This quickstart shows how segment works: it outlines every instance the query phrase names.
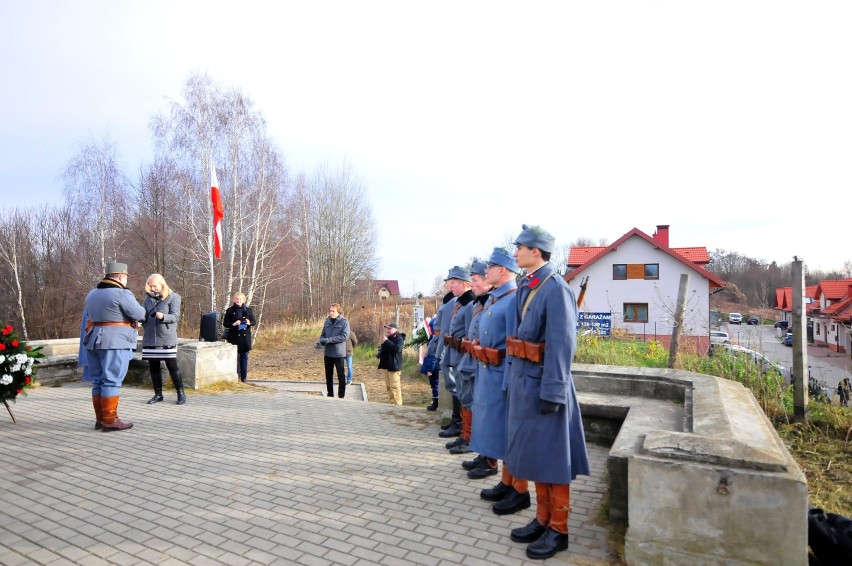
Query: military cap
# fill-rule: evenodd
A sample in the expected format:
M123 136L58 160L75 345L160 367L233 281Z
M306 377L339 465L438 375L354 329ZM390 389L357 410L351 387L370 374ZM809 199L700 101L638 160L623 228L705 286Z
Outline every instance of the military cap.
M544 252L552 253L555 245L555 238L548 232L539 226L529 226L525 224L522 227L522 231L513 244L520 244L530 248L537 248Z
M391 322L391 323L386 324L385 323L384 328L389 329L391 328L396 329L398 330L398 326L395 322Z
M127 264L118 262L109 262L106 264L105 275L122 274L128 274L128 269Z
M504 248L500 247L495 247L489 259L488 264L501 266L514 273L518 273L520 270L514 257Z
M487 264L483 262L476 260L472 264L470 271L470 275L478 275L482 277L485 277L485 272L487 268Z
M458 266L454 266L454 267L450 269L448 275L445 280L455 279L467 282L471 281L469 274L465 270Z

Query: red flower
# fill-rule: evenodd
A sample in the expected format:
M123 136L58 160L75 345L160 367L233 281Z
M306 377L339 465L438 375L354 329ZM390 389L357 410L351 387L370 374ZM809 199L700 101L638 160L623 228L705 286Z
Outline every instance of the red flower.
M31 378L30 376L26 376L25 379L25 383L28 384L31 382Z
M4 336L8 335L10 331L9 332L8 328L4 328L2 331L2 333Z
M0 351L2 351L6 349L6 348L5 344L0 343Z
M529 285L530 288L533 288L538 285L540 281L537 277L530 280Z
M12 324L11 326L10 324L6 326L4 330L8 331L8 333L11 333L13 330Z
M17 347L19 346L19 342L17 340L13 340L11 343L12 347Z
M17 394L21 394L22 393L22 389L18 389L17 392Z

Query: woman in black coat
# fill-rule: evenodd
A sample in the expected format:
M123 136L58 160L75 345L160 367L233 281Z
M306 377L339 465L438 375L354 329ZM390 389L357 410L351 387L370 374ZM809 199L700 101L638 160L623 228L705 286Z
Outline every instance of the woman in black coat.
M248 365L248 353L252 347L251 327L257 323L252 310L245 304L246 296L242 293L236 293L233 298L233 305L226 310L223 321L223 325L227 330L227 341L237 346L238 352L237 372L242 383L246 381Z

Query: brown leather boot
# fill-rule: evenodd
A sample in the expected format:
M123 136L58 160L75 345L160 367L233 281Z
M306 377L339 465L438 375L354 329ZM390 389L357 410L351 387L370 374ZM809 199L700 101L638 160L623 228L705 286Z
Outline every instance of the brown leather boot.
M117 415L117 408L119 401L119 395L112 397L102 397L101 399L103 426L102 431L106 432L118 430L125 430L133 427L133 423L127 422L122 422Z
M96 416L95 430L99 430L103 428L102 415L102 404L101 396L97 396L93 395L92 398L93 406Z

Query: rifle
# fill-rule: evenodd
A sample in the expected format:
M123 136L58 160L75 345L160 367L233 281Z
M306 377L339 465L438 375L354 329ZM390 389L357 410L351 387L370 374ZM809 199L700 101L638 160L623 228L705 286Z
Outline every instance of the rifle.
M581 308L582 304L587 287L589 278L588 274L582 280L580 286L580 292L577 298L577 304L578 312Z

